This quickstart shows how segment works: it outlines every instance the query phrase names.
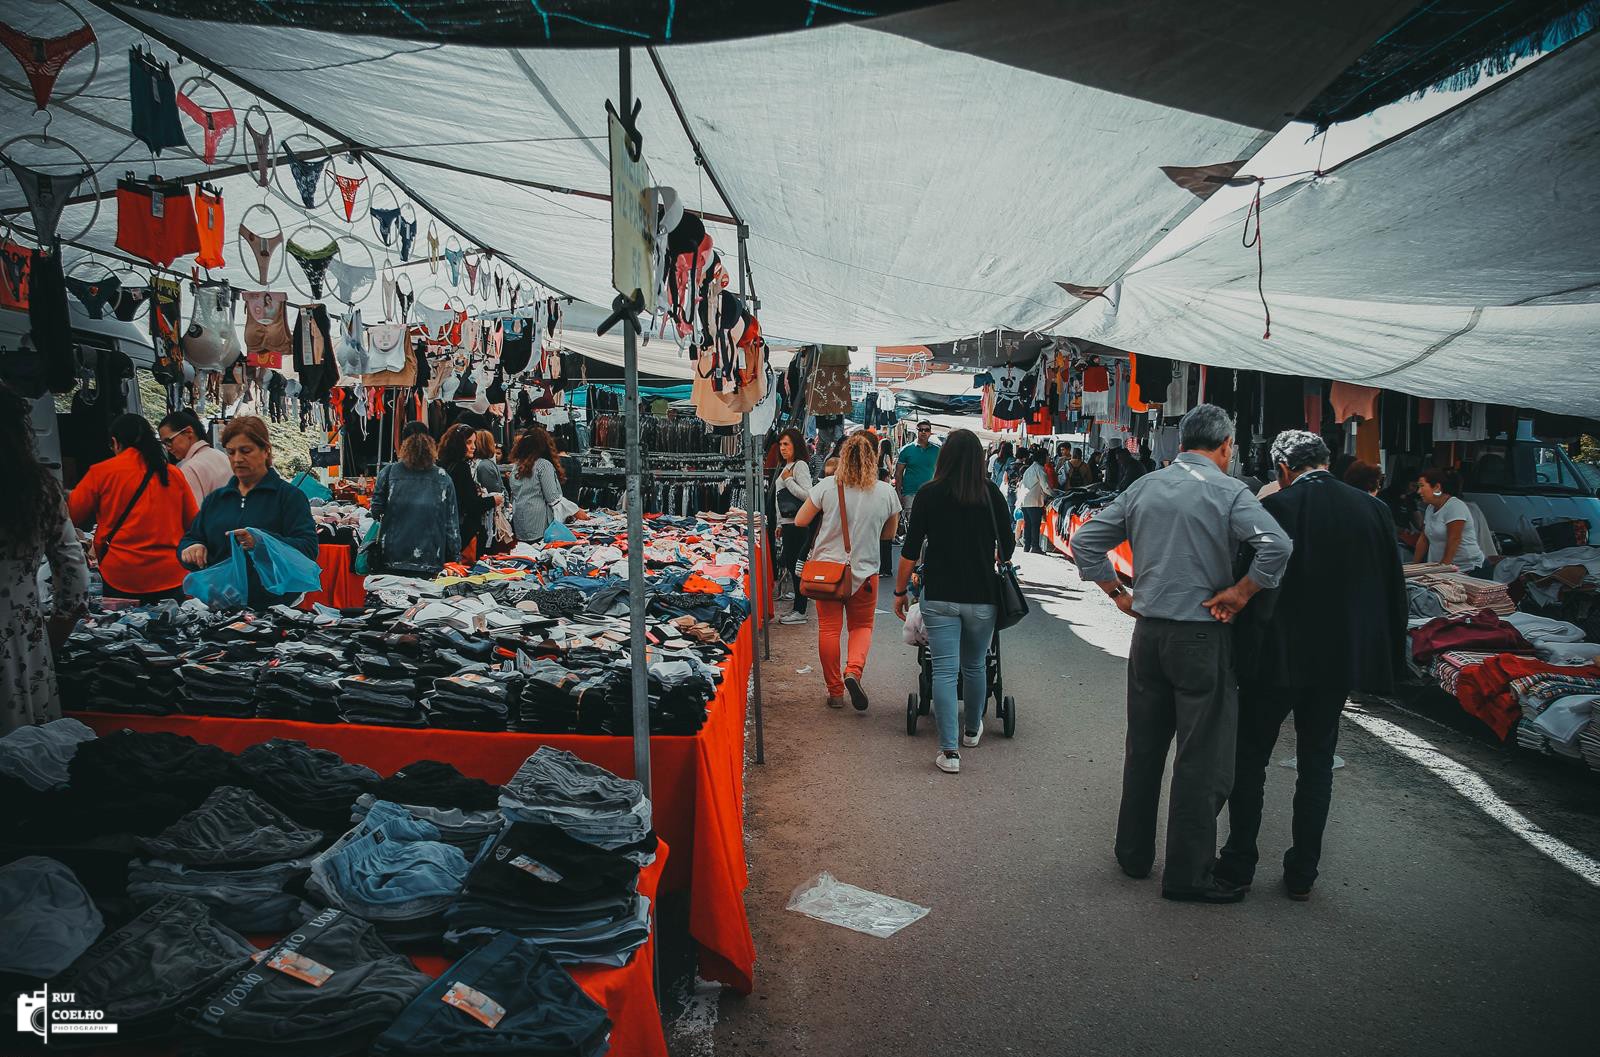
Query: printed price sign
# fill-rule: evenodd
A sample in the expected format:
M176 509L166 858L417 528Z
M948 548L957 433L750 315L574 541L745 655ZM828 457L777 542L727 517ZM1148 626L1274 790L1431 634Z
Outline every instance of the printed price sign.
M655 218L649 170L642 156L636 161L629 152L627 131L616 114L608 110L613 236L613 288L624 297L645 296L653 291Z
M483 993L460 982L453 982L441 997L441 1001L468 1014L490 1029L496 1027L507 1011L504 1007Z

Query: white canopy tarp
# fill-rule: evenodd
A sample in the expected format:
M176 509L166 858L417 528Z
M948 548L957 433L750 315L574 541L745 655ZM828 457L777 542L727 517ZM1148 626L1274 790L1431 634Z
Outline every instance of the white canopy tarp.
M1109 8L1096 2L967 1L862 23L770 37L660 49L659 56L708 159L750 229L750 251L767 331L803 340L871 344L948 339L996 326L1044 330L1080 304L1055 283L1110 283L1198 201L1160 169L1244 160L1408 6L1407 0L1198 7L1172 0ZM611 301L604 101L617 95L617 52L490 49L180 19L117 8L162 47L170 42L264 100L359 148L422 206L557 290L600 305ZM676 187L689 207L725 214L646 55L636 48L634 70L646 156L658 181ZM108 39L90 116L63 132L112 175L149 162L127 131L126 43ZM731 270L736 266L734 229L708 225ZM0 187L0 206L16 204L15 188ZM24 110L8 99L4 117L24 120Z
M1071 321L1072 330L1107 344L1199 363L1338 379L1439 398L1461 398L1600 416L1600 150L1600 38L1599 34L1579 39L1454 109L1316 178L1294 184L1262 200L1264 288L1271 311L1271 338L1264 339L1255 250L1241 247L1244 212L1225 218L1209 236L1172 256L1131 272L1121 284Z

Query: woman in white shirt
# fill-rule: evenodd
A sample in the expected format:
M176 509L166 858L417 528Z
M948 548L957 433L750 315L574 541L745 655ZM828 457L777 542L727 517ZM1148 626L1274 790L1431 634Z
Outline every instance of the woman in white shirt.
M1470 509L1460 497L1460 475L1453 469L1426 468L1419 475L1419 496L1427 508L1424 517L1423 536L1418 540L1414 560L1453 565L1469 573L1485 566L1486 559L1477 537L1476 525Z
M860 683L871 644L880 562L879 541L896 536L901 504L893 486L878 479L876 440L868 430L854 433L839 450L836 475L819 481L794 520L799 528L819 523L809 560L847 563L853 592L845 603L818 599L819 655L830 707L842 709L847 692L856 710L866 710L869 701ZM841 674L840 631L848 623L847 659ZM842 493L851 544L846 548L839 504Z
M779 541L779 575L788 575L792 584L797 581L799 566L804 557L811 534L809 529L796 525L795 518L810 497L813 481L808 462L807 447L803 436L798 429L788 428L780 436L778 442L780 464L773 474L772 485L780 534ZM807 597L795 590L793 610L779 619L779 623L789 625L806 623Z
M1024 551L1030 553L1043 554L1041 531L1046 494L1049 488L1049 479L1043 464L1044 456L1039 448L1030 448L1027 453L1028 465L1019 482L1017 505L1022 509L1024 517Z

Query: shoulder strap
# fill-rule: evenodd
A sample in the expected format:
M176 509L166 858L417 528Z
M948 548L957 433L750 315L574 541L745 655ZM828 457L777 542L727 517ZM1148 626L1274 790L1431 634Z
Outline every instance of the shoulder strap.
M845 498L845 489L841 478L836 477L840 509L840 516L846 553L848 557L851 550L851 544L847 510Z
M1000 535L1002 528L995 506L992 501L993 497L992 493L986 490L984 497L984 503L990 512L992 524L995 530L995 546L994 557L996 565L999 566L1001 549L999 545Z
M146 490L155 472L155 468L148 468L139 486L107 533L102 537L96 539L100 554L104 555L109 549L110 545L130 514L134 506Z

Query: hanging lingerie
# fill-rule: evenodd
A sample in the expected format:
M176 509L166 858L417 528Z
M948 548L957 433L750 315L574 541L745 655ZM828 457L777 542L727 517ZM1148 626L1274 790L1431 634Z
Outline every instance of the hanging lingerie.
M393 321L399 318L397 292L397 284L392 267L386 266L381 277L381 298L384 315L386 320Z
M341 320L339 340L334 353L335 360L343 377L370 373L366 351L361 339L363 334L360 309L350 308Z
M517 317L509 317L501 320L501 365L511 375L519 374L526 370L531 359L533 333L536 328L536 321L530 319Z
M278 368L282 367L282 357L292 351L292 339L287 323L287 294L282 292L250 291L242 294L245 305L244 345L247 355L248 366Z
M291 238L286 245L287 251L300 265L310 287L311 295L315 298L323 297L323 286L325 274L338 251L338 244L334 241L317 250L309 251L299 246Z
M496 273L494 280L495 290L495 297L497 306L502 302L503 294L503 277Z
M95 42L96 36L89 26L85 25L67 34L51 38L38 37L22 32L7 24L0 23L0 43L17 59L29 81L38 110L43 111L47 108L57 79L68 62L82 49Z
M482 322L475 317L466 320L462 327L461 346L470 353L477 354L482 352Z
M400 259L403 263L409 261L417 233L417 220L406 221L402 218L398 221L397 229Z
M396 296L400 311L399 316L400 320L404 321L409 317L412 307L415 302L415 295L414 291L403 290L399 289L397 279L396 288Z
M459 286L460 274L460 268L466 252L462 250L453 250L446 249L443 254L449 269L451 286Z
M382 324L368 327L366 333L370 354L367 358L368 374L383 371L400 371L405 368L405 324Z
M196 185L194 193L194 204L199 245L196 263L207 269L224 267L223 246L225 234L223 200L219 191L209 190L205 186Z
M35 240L43 247L54 240L61 215L71 194L90 174L90 170L68 175L56 175L40 172L18 163L8 157L0 156L0 160L11 170L25 196L33 222Z
M431 274L437 274L439 269L439 240L431 220L426 237L429 249L429 265Z
M366 181L366 176L350 176L334 172L332 176L341 196L347 222L353 221L353 216L355 204L360 185Z
M118 301L121 291L120 281L113 276L91 281L82 280L71 276L64 276L64 282L68 291L78 298L91 318L98 320L103 319L105 309L112 306Z
M124 286L119 290L117 298L113 306L113 313L117 319L126 322L130 322L134 320L140 307L151 297L150 287L130 287Z
M316 403L325 399L337 380L337 373L327 359L331 344L329 321L324 305L315 304L302 307L298 316L293 339L294 365L302 387L302 399L310 403Z
M352 303L356 300L356 295L372 284L376 269L369 265L352 265L336 258L327 262L327 269L332 275L336 289L335 293L345 302Z
M477 285L477 278L481 260L471 260L463 258L463 263L467 277L467 283L469 291L476 289Z
M260 111L267 122L267 127L264 132L258 131L250 124L251 113L260 109L254 106L251 111L247 111L244 121L244 128L252 139L254 157L252 177L258 185L264 188L269 186L270 180L271 158L270 148L272 133L270 122L265 116L265 111Z
M238 356L239 352L232 314L232 291L227 283L202 287L195 292L190 325L179 342L185 359L199 370L221 370L231 366Z
M282 231L270 237L264 237L248 229L240 222L239 235L246 244L255 263L258 281L264 284L269 283L269 265L276 250L284 241L284 235Z
M394 241L394 227L400 216L401 210L399 206L387 209L371 206L369 211L376 223L380 241L386 246L392 246Z
M230 108L211 110L201 107L186 95L179 93L176 97L177 107L201 128L204 140L202 158L207 165L215 162L222 137L235 128L237 121L234 111Z
M280 146L290 166L291 174L303 204L308 210L317 206L316 195L324 169L328 162L327 157L314 161L305 161L298 157L284 139Z
M179 257L199 252L200 243L193 203L186 188L180 184L124 179L117 183L117 247L158 266L166 267Z
M158 156L164 148L186 146L186 141L180 123L176 100L176 92L167 64L159 62L151 55L136 45L130 49L129 68L129 96L131 105L133 134Z

